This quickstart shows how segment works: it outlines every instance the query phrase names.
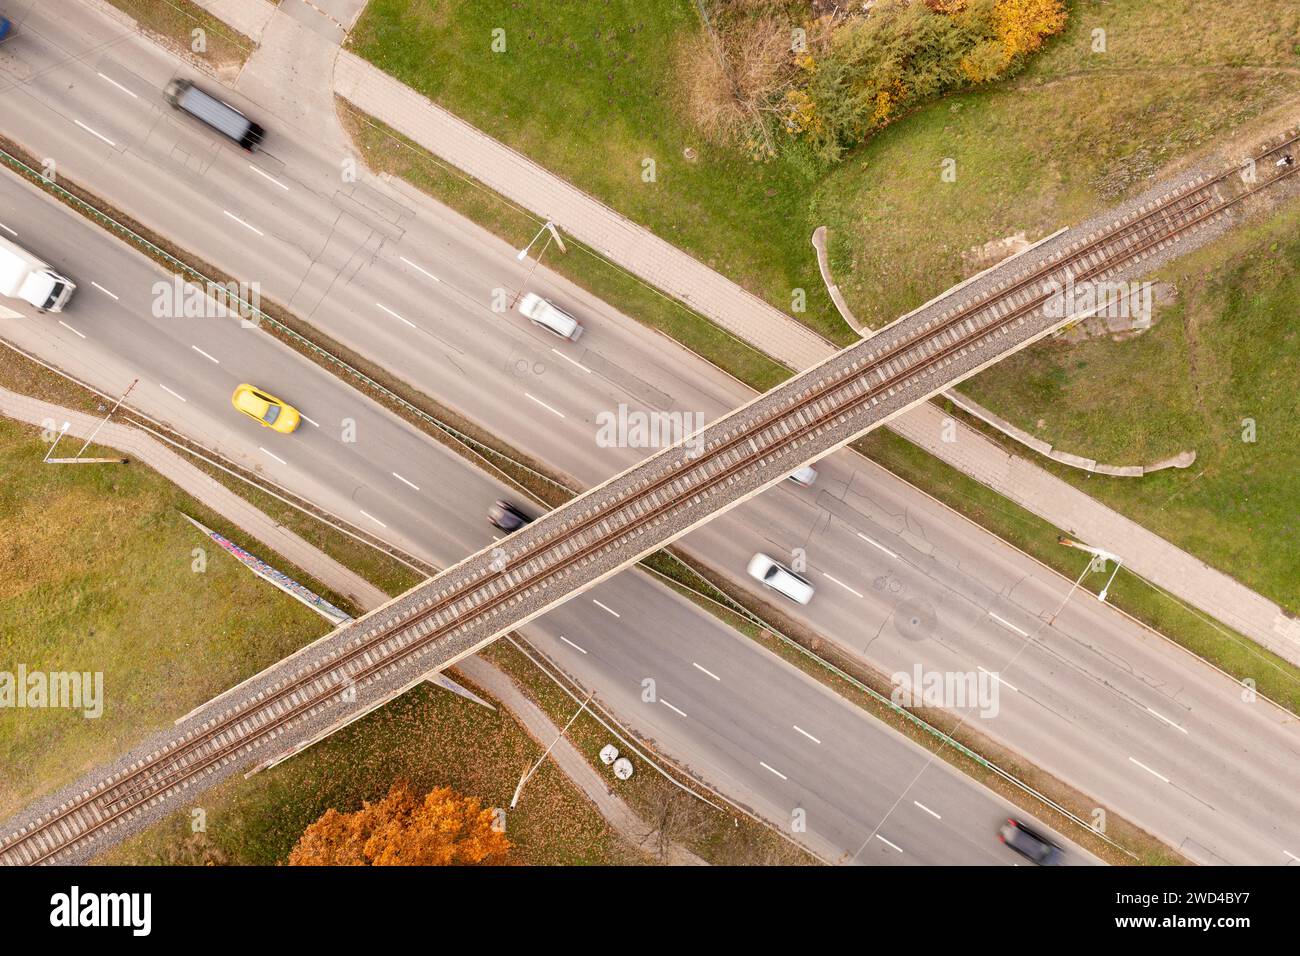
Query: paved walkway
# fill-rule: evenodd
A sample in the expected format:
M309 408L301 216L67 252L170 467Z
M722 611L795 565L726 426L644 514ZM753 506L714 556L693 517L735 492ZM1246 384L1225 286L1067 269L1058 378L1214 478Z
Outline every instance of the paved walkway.
M387 594L271 518L161 442L132 426L110 422L99 429L94 445L116 449L138 463L146 465L329 588L345 596L365 612L388 602ZM615 794L576 747L565 738L550 753L561 770L581 789L602 815L630 844L644 849L648 827L622 799ZM500 669L476 656L459 663L457 670L502 702L542 747L548 746L560 730ZM37 426L70 422L68 433L60 440L60 450L75 451L103 419L0 388L0 415ZM708 865L684 847L672 846L667 862L677 865ZM51 467L132 467L109 464L101 465L47 465Z
M833 353L835 347L785 314L532 161L465 122L357 56L342 50L335 61L334 91L524 208L556 222L558 226L632 273L686 303L733 334L793 368L804 369ZM1131 570L1290 660L1300 662L1300 620L1289 617L1272 602L1026 460L1012 456L981 433L957 421L954 442L940 441L947 415L928 402L889 424L895 432L1073 536L1123 556ZM267 0L198 0L214 11L242 3L241 22L264 16ZM305 0L284 0L281 12L297 14ZM358 0L332 0L356 10Z

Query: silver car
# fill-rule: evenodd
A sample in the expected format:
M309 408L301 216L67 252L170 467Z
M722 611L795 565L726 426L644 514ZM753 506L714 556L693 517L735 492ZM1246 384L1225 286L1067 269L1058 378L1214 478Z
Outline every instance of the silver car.
M802 605L808 605L816 589L808 580L766 554L757 553L751 559L748 565L748 573L767 587Z

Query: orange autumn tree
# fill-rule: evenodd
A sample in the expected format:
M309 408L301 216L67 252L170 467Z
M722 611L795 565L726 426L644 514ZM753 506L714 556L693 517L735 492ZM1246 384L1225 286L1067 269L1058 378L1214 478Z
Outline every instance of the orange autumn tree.
M331 808L307 828L290 854L289 865L396 865L435 866L503 863L512 844L494 827L495 811L483 808L477 798L463 796L446 787L436 788L420 799L406 781L395 782L385 798L346 815Z

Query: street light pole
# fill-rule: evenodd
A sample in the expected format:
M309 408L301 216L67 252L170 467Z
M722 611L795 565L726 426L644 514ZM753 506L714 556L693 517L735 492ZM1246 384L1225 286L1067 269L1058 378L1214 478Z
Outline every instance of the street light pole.
M70 427L70 422L64 421L56 437L47 451L43 459L43 463L48 462L53 451L61 439L67 432Z
M54 459L50 457L54 447L58 442L58 437L48 450L43 462L50 463L65 463L69 464L84 463L127 463L127 458L81 458L82 454L102 428L111 418L138 382L137 378L130 384L107 414L95 427L87 437L75 456L71 458L62 458ZM64 422L59 438L70 428L70 422Z
M545 761L554 747L563 738L574 721L585 711L590 700L595 692L591 692L557 736L547 748L540 758L522 777L512 797L510 804L510 810L515 808L525 785Z

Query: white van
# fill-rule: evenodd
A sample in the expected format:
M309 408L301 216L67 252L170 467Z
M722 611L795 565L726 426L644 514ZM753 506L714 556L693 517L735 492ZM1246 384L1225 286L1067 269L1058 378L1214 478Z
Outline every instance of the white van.
M572 341L577 341L584 331L582 326L571 316L543 298L533 293L527 293L522 298L518 307L520 312L531 321L560 337Z

